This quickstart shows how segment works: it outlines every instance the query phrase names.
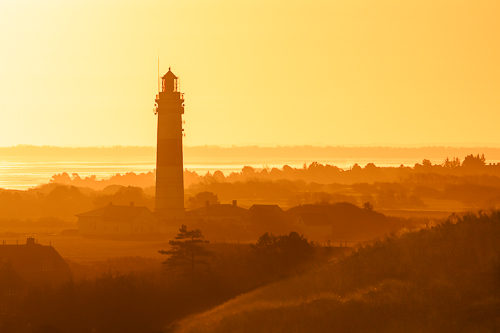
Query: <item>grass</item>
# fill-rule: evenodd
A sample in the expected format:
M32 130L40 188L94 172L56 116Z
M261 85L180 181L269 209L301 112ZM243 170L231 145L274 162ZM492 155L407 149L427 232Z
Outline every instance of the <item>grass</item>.
M488 213L468 214L462 217L452 215L445 223L377 241L344 259L319 266L300 275L258 289L238 297L210 311L184 319L175 330L181 332L403 332L459 332L492 332L500 328L500 211Z

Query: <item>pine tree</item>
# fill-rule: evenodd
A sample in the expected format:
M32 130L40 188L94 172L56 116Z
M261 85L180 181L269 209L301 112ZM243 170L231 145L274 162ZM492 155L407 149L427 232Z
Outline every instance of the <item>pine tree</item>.
M208 266L210 264L206 259L214 254L202 245L210 242L204 239L204 237L199 229L188 231L186 225L183 224L174 240L170 240L171 249L167 251L163 250L157 251L162 254L169 255L171 256L165 261L163 263L168 269L177 269L183 272L190 272L193 279L195 275L195 268L200 265Z

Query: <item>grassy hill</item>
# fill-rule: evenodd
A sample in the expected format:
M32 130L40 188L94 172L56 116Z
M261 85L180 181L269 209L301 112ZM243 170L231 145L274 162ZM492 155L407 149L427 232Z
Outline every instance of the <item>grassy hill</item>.
M496 332L500 327L500 210L489 213L470 214L460 217L453 215L443 224L412 232L403 233L374 243L343 259L319 266L300 275L261 288L238 297L207 312L187 318L168 330L178 332L430 332Z

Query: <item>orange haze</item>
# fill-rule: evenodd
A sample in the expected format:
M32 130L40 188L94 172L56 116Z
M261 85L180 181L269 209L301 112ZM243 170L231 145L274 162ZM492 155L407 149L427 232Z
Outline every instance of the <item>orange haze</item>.
M116 1L7 0L0 3L0 146L24 144L70 146L155 145L156 121L152 110L157 87L157 58L159 50L161 76L171 67L181 80L181 90L186 93L185 145L277 144L364 145L452 144L476 143L486 145L498 145L500 58L500 1L402 1L398 0L376 1L229 1Z

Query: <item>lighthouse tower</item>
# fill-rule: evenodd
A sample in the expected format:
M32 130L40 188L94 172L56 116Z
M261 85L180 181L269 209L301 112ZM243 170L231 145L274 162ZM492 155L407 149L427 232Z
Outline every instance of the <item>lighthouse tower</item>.
M182 139L183 135L182 122L182 116L184 113L184 94L180 92L180 83L179 78L175 76L170 69L162 78L162 82L161 89L155 99L156 105L155 112L158 116L157 131L156 185L155 211L159 219L164 220L184 219L184 196L183 173L183 158Z

